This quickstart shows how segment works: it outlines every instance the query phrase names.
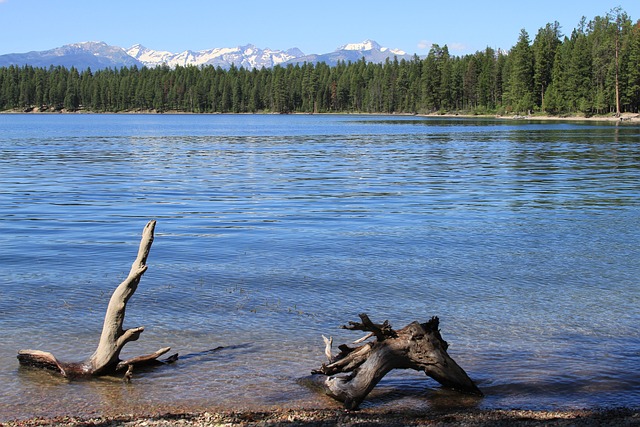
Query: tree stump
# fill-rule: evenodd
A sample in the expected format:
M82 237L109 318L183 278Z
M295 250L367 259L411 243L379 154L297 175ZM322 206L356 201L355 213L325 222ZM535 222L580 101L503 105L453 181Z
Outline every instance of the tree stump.
M425 323L414 322L397 331L391 328L387 320L382 324L374 324L366 314L360 314L361 322L350 322L344 329L365 331L370 333L354 343L359 344L375 336L375 340L354 348L344 345L339 346L340 353L334 357L331 352L332 339L324 338L326 346L325 353L329 359L329 364L323 364L320 369L311 372L326 376L322 385L326 394L343 403L346 409L357 409L364 399L384 376L393 369L412 369L424 372L444 386L468 394L479 396L483 394L465 372L447 353L448 344L442 337L439 330L439 319L435 316Z
M157 363L172 362L178 358L176 354L162 362L157 359L169 351L170 347L163 348L151 354L136 357L124 361L120 360L120 352L128 342L137 340L145 327L138 327L130 329L123 329L123 325L127 303L136 290L142 276L147 269L146 261L154 238L154 232L156 221L152 220L147 223L143 231L138 253L127 277L114 291L110 299L105 316L102 332L98 346L94 353L87 360L80 362L65 362L59 361L50 353L37 350L20 350L17 357L21 365L47 369L57 372L66 377L73 378L105 375L127 370L125 379L130 379L134 367Z

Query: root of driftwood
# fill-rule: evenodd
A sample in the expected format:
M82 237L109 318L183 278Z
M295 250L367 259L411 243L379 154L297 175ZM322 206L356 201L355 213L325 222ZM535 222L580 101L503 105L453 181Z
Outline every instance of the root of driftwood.
M439 319L435 316L425 323L414 322L397 331L391 328L387 321L381 324L374 324L366 314L360 314L361 322L351 322L343 329L367 331L368 335L356 341L357 345L375 336L375 341L369 342L354 348L344 345L339 346L340 353L333 357L330 347L330 339L325 338L325 353L329 359L329 364L322 364L321 368L311 373L325 376L323 387L326 394L342 402L347 409L356 409L382 378L392 369L412 369L424 372L444 386L465 393L482 397L482 393L466 373L447 353L448 344L442 337L439 330Z
M50 353L38 350L20 350L17 357L21 365L51 370L57 372L66 377L89 377L110 374L127 369L126 378L130 379L134 366L147 365L153 363L165 363L177 360L177 353L164 361L159 361L158 358L169 351L169 347L163 348L151 354L136 357L122 362L119 357L122 349L128 342L137 340L145 327L139 327L128 329L123 329L126 305L133 294L136 290L142 276L147 269L146 261L153 241L156 221L152 220L147 223L144 229L136 258L127 277L114 291L110 299L105 316L102 332L98 346L94 353L87 360L80 362L65 362L59 361Z

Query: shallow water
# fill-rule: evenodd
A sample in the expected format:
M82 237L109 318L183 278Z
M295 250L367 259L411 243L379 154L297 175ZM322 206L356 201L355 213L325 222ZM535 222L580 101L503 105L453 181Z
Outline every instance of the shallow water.
M67 414L108 414L156 409L339 407L309 386L308 375L324 361L322 335L333 335L335 343L349 342L360 335L337 328L366 311L375 322L388 319L395 328L437 315L451 354L487 395L473 400L442 389L417 371L388 375L363 404L372 407L461 407L549 409L640 405L639 262L640 128L631 125L367 116L0 115L0 413L0 419ZM109 294L128 272L146 221L158 220L147 272L128 307L125 327L146 326L141 339L126 346L123 357L151 352L168 345L184 357L173 366L136 375L130 385L116 379L70 382L45 373L19 368L15 355L23 347L50 351L61 359L83 359L95 350Z

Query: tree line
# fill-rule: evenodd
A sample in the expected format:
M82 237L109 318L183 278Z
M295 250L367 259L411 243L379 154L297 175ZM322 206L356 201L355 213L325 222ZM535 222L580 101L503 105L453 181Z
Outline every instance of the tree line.
M253 113L257 112L300 113L352 112L375 113L436 113L459 112L473 114L529 114L535 112L551 114L618 114L626 112L638 113L640 106L640 21L634 23L621 8L587 21L584 17L570 35L563 35L557 21L540 28L533 40L525 30L521 30L516 44L508 51L490 48L463 56L451 55L447 46L433 45L425 58L415 56L410 60L389 59L383 63L341 62L334 66L307 63L258 69L184 66L174 67L128 67L99 70L53 67L10 66L0 68L0 110L121 112L134 111L213 113Z

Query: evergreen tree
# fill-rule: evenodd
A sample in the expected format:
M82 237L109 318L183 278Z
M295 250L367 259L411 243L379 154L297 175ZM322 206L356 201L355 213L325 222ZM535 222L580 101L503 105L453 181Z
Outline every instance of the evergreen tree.
M544 101L544 110L553 114L563 113L569 111L568 97L570 85L569 80L569 70L572 58L573 42L570 38L565 37L563 42L556 51L553 65L551 81L545 92Z
M494 91L496 68L496 56L495 52L492 48L488 47L482 52L477 52L475 55L478 65L477 80L477 100L478 106L489 111L496 109L496 103Z
M629 31L628 47L626 60L623 64L626 77L626 89L623 96L624 102L628 107L628 111L638 112L640 105L640 22L639 20Z
M518 41L511 51L508 58L509 64L509 72L507 80L507 89L506 94L508 106L516 112L529 113L534 106L533 97L533 54L531 49L529 36L526 30L522 29L519 36Z
M532 46L534 57L534 77L535 99L536 105L545 111L544 95L548 87L552 81L552 73L557 50L561 43L561 38L560 25L557 21L552 24L547 24L545 28L541 28L538 32Z
M422 79L423 107L427 112L434 112L439 110L441 106L440 98L441 92L441 71L438 62L442 54L442 50L439 45L433 44L427 56L423 62L422 71L421 75Z
M466 68L464 76L463 85L464 103L463 108L473 111L478 107L478 76L479 74L477 57L471 55L466 58Z
M621 67L621 63L623 55L623 47L629 33L630 35L631 21L626 13L619 7L618 7L611 10L607 16L613 27L613 35L614 41L613 45L614 53L614 73L616 116L619 117L621 113L621 90L620 85L624 80L621 75L623 68Z
M574 30L572 37L572 44L571 57L566 76L567 88L565 95L569 111L588 113L591 111L592 101L594 97L592 73L592 56L589 42L585 33L581 30Z
M68 75L66 87L66 91L63 103L64 108L69 111L75 111L79 108L80 92L80 76L77 70L73 66Z

